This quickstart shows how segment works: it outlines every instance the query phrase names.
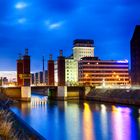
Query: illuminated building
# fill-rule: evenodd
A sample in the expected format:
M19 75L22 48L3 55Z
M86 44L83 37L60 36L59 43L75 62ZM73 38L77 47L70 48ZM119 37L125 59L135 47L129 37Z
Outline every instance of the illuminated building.
M16 82L17 80L17 72L15 71L0 71L0 77L5 77L6 76L8 80L8 82Z
M8 85L8 81L7 77L3 77L2 80L2 85Z
M60 55L57 60L58 72L58 86L65 86L65 57L63 56L63 52L64 51L60 50Z
M140 85L140 25L137 25L135 28L135 30L131 40L131 44L130 42L131 46L131 84L134 85Z
M50 60L48 60L48 85L54 85L54 60L52 60L52 55L50 55Z
M78 72L77 68L78 64L76 60L73 59L73 56L66 58L65 61L65 70L66 84L69 85L76 85L78 81L77 78L78 80Z
M18 86L30 86L30 77L31 79L30 74L30 56L28 54L28 49L25 49L25 54L22 58L20 54L20 56L18 60L17 61L17 80Z
M74 40L73 46L74 44L73 50L74 60L78 60L76 61L80 60L80 58L88 56L92 56L93 58L94 54L94 45L93 47L94 41L92 40L81 39L78 39Z
M87 56L92 56L93 58L94 54L94 42L93 40L81 39L76 39L75 41L74 39L73 46L74 44L73 51L73 55L72 55L69 57L65 59L65 66L66 72L65 70L66 84L69 85L77 85L78 83L78 62L80 59L81 58Z
M78 74L79 80L79 84L84 85L95 85L93 86L100 85L104 86L111 85L129 85L129 77L128 66L128 62L127 60L121 61L105 60L101 60L97 58L99 57L82 57L78 64L79 70Z

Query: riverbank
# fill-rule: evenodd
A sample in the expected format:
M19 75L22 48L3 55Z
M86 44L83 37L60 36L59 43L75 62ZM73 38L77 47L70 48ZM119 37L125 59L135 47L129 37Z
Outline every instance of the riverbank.
M9 109L10 103L11 105L14 101L9 98L3 94L1 94L0 99L0 124L1 122L0 131L0 138L10 140L14 140L18 139L17 140L21 139L30 140L44 140L46 139L41 136L41 135L28 125L22 120L13 112Z
M138 105L139 107L140 103L140 89L93 89L86 95L85 99L88 100L90 100L104 102L116 103L123 104L134 105Z

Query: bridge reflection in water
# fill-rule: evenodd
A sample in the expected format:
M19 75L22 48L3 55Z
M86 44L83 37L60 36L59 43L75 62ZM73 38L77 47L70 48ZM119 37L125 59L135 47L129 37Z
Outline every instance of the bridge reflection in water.
M47 100L47 97L41 96L34 96L33 94L32 98L31 103L24 102L18 105L18 103L10 108L25 121L48 140L140 140L140 107L116 105L108 104L104 104L91 102L79 101L51 101L51 102Z
M38 97L36 96L32 96L31 100L31 104L32 108L34 106L42 105L46 105L48 100L47 96L42 96Z

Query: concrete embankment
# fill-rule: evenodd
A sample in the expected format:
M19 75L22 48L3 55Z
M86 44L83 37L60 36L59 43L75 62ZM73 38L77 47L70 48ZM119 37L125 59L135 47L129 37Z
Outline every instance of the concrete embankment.
M0 94L0 112L3 112L1 113L0 114L3 114L4 121L2 120L2 116L0 120L1 125L1 127L3 123L8 123L6 124L10 123L10 127L11 127L10 129L13 134L14 132L14 134L18 139L37 140L45 140L45 138L43 137L31 127L27 124L21 119L13 112L9 109L10 104L14 103L14 101L5 95L1 93ZM3 136L3 134L0 134L0 140ZM3 128L7 130L9 128L7 127L5 128ZM9 135L8 137L14 135L12 134ZM15 138L10 138L11 140ZM5 133L4 134L5 136Z
M92 89L86 96L85 98L88 100L91 100L105 102L116 103L125 104L136 105L140 105L140 89Z

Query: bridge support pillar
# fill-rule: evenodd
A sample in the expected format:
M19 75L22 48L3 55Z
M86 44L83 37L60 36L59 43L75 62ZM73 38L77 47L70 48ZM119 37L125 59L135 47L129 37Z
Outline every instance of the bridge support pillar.
M24 101L30 101L31 99L31 87L29 86L22 86L21 89L21 100Z
M57 97L58 99L62 99L63 100L67 98L67 86L58 86L57 91Z

